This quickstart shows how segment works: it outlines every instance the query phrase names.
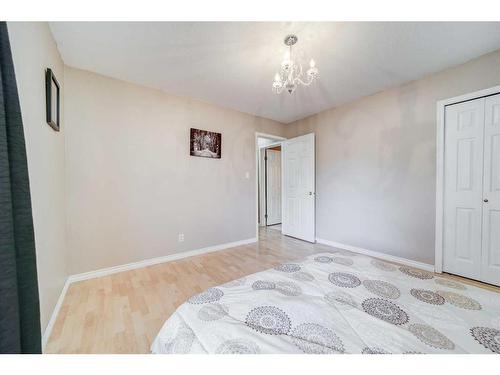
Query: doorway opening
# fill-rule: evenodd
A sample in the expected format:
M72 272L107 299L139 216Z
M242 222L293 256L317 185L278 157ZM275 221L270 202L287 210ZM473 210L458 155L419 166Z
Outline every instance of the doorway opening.
M260 200L259 204L260 210L259 220L260 226L264 226L276 228L280 230L281 220L281 144L276 144L271 144L260 148L261 171L259 175L259 182Z
M282 199L281 194L281 181L282 177L281 166L281 143L286 138L266 134L256 133L256 149L257 171L256 185L257 189L257 236L259 227L266 227L277 230L281 232Z
M282 234L312 243L316 242L315 231L315 134L311 133L288 139L256 132L255 140L256 150L256 177L255 181L256 193L256 237L259 237L259 226L279 230Z

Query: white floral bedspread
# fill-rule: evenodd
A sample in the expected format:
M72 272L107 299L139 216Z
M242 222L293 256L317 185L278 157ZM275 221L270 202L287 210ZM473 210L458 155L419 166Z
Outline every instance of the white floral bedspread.
M310 255L303 262L286 264L212 288L190 298L167 320L152 344L152 353L461 353L500 353L500 294L450 280L428 272L403 266L398 266L358 254L341 251Z

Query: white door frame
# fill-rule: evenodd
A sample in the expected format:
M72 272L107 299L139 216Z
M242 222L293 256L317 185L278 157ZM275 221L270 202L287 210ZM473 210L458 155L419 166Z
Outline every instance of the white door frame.
M282 141L287 139L287 138L280 136L264 133L259 132L255 132L255 141L254 139L255 147L255 163L256 161L255 168L255 206L256 210L255 214L255 218L256 234L255 236L258 240L259 236L259 201L258 196L259 190L258 177L259 169L258 171L259 162L259 158L260 148L258 144L258 139L259 137L275 139L278 142ZM277 144L272 144L275 146Z
M500 93L500 85L494 87L438 101L437 104L437 126L436 149L437 154L436 161L436 203L435 226L435 272L442 273L443 263L443 237L444 203L444 154L445 138L444 134L445 128L445 107L453 104L498 94Z

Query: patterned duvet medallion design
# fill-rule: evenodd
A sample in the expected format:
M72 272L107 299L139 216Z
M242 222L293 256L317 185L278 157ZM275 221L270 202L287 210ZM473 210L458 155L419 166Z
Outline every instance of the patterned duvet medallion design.
M427 271L422 270L404 266L398 268L403 273L409 276L420 279L430 279L435 278L433 274Z
M409 320L408 315L397 305L389 301L379 298L371 298L363 301L362 306L365 312L375 317L395 325L401 325L407 323Z
M215 354L259 354L260 352L258 345L251 341L246 339L233 339L223 342L217 349Z
M262 333L273 335L287 334L291 327L291 321L287 314L279 308L272 306L261 306L256 308L255 308L248 313L245 323L250 327Z
M300 265L296 264L286 263L288 264L282 264L275 267L274 269L278 271L289 273L300 271L301 269Z
M209 304L205 305L199 310L198 315L198 319L205 321L212 321L220 319L228 315L229 310L227 306L216 303L212 303L214 304Z
M372 265L378 269L383 271L392 272L396 270L397 269L396 266L393 265L389 263L381 261L377 259L372 259L371 261L371 265Z
M362 354L391 354L391 353L383 349L375 347L366 347L362 350Z
M420 340L424 343L428 345L439 349L452 350L455 348L454 343L441 333L434 328L425 324L411 324L408 328L410 332L416 336Z
M481 344L486 348L491 350L492 352L500 354L500 330L491 328L483 327L475 327L470 330L473 337Z
M165 343L164 349L166 353L175 354L182 354L189 353L195 339L195 335L193 331L189 326L184 323L181 323L178 328L176 335L172 340Z
M288 282L282 281L280 282L276 282L276 290L282 294L288 296L298 296L302 294L302 291L299 285L293 282Z
M281 281L276 282L260 280L256 280L252 285L253 290L275 290L284 295L289 296L299 296L302 292L302 291L299 285L293 282Z
M304 323L294 328L290 334L295 345L300 348L304 352L310 354L317 354L340 353L344 353L344 347L341 339L331 330L315 323Z
M369 291L381 297L395 299L399 298L401 294L397 287L387 282L379 280L364 280L362 284Z
M411 289L410 293L414 297L423 302L436 305L442 305L445 303L445 299L440 295L434 292L429 290L417 289Z
M218 301L224 294L221 289L215 288L210 288L205 291L196 295L195 295L188 299L188 302L192 304L201 304L213 302Z
M473 299L463 295L457 293L446 291L438 291L437 293L443 297L447 302L457 307L469 310L481 310L481 304Z
M358 304L351 295L345 292L339 291L334 291L325 295L324 298L330 305L335 306L340 306L344 308L358 308Z
M341 287L352 288L359 286L361 283L360 279L354 275L347 273L340 272L336 272L334 273L330 273L328 278L330 282L336 285Z
M354 264L354 262L352 259L339 257L334 257L333 260L335 263L340 264L346 266L350 266Z
M465 285L459 283L454 281L441 278L437 278L433 281L438 284L444 286L460 290L465 290L467 289Z
M257 280L252 284L252 288L255 290L270 290L275 289L276 286L274 282L261 280Z
M315 261L321 263L330 263L334 260L330 257L326 256L318 256L314 258Z

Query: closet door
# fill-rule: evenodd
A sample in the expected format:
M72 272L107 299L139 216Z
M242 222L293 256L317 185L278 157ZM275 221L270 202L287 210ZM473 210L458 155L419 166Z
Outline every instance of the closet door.
M481 273L482 222L483 188L483 151L484 129L484 111L485 99L481 98L463 103L447 106L445 114L445 153L444 224L443 271L471 278L480 279Z
M500 94L485 98L484 152L484 176L483 199L483 231L482 254L482 281L488 282L493 284L500 285Z

